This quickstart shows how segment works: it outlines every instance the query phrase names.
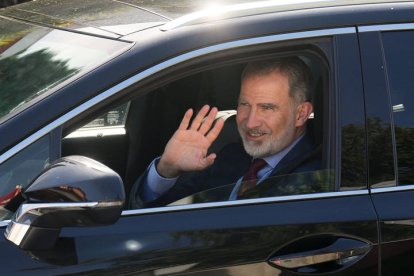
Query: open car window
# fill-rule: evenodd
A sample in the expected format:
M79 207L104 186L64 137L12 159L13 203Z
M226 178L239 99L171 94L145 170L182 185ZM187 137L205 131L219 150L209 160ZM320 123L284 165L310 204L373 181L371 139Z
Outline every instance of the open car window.
M150 163L162 154L167 143L178 127L186 111L191 107L195 114L206 104L219 110L218 116L226 120L223 130L207 152L218 155L230 145L236 144L243 148L235 119L240 89L241 75L247 63L253 60L262 60L263 56L255 57L248 59L238 57L233 62L200 64L201 70L176 73L168 76L168 80L156 78L148 90L143 89L137 84L138 89L123 102L108 103L111 107L119 106L115 109L104 105L105 112L94 111L101 114L88 122L83 118L82 124L76 123L78 129L69 133L64 132L65 137L62 143L62 156L81 155L92 158L106 165L118 173L123 180L128 199L131 199L131 194L135 194L134 185L146 171ZM314 147L320 146L321 166L322 170L296 173L289 175L285 172L282 176L270 177L250 193L246 198L259 198L335 191L338 186L337 174L332 163L334 152L329 150L331 146L326 138L329 134L331 124L329 98L329 72L322 58L318 55L298 49L296 55L291 52L285 54L276 52L268 54L268 58L283 57L295 57L301 59L309 68L312 75L311 96L308 100L313 103L314 108L307 121L306 133L310 136ZM143 208L166 206L172 202L183 204L228 201L233 186L244 173L236 172L238 164L234 163L228 171L218 173L227 176L221 180L202 175L200 179L202 185L173 197L162 204L148 205ZM122 135L107 135L104 130L122 128ZM168 191L175 194L175 188ZM176 189L182 189L177 184ZM192 200L188 195L194 195ZM127 208L133 208L126 203ZM226 177L231 173L230 179Z

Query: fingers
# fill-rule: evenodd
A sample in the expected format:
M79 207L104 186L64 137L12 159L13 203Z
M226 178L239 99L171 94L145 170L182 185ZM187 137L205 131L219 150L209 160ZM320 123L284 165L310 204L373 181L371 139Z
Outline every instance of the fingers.
M209 131L213 123L218 112L218 109L215 107L211 109L207 117L206 116L204 121L203 121L199 130L200 133L204 135Z
M204 105L193 120L190 127L191 130L195 130L197 131L199 129L203 119L204 119L208 112L210 108L208 105Z
M211 143L216 139L224 125L224 120L220 118L217 120L212 129L211 128L215 120L218 110L216 107L211 108L207 105L204 105L193 120L190 127L189 126L193 113L192 109L187 110L180 124L179 129L184 130L188 129L197 131L201 134L206 136L206 137Z
M190 121L193 114L193 110L192 109L188 109L185 114L180 124L179 129L182 130L186 130L188 127Z
M206 137L210 142L211 143L216 139L223 127L225 121L221 118L219 118L216 122L214 126L209 132Z

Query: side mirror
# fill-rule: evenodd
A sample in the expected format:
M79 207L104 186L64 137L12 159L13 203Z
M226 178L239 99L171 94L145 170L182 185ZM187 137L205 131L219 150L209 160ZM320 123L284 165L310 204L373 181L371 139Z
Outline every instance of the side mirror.
M21 248L27 250L41 250L53 248L59 236L61 228L79 226L96 226L112 224L118 220L122 211L125 198L123 183L119 175L109 168L102 164L89 158L80 156L69 156L57 160L41 173L23 193L26 200L18 209L13 220L9 224L5 233L6 238Z

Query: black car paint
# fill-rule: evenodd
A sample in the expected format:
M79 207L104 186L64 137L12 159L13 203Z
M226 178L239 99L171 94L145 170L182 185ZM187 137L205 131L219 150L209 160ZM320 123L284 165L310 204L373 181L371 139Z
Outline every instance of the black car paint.
M31 256L36 257L36 252L29 252L25 257L19 256L20 262L14 265L11 259L7 270L11 272L35 272L39 269L46 274L78 273L83 271L89 273L142 273L171 266L196 264L185 272L216 268L218 263L222 266L230 266L258 262L265 266L267 259L275 254L286 240L296 240L312 235L321 234L332 234L362 238L375 247L365 258L370 262L365 262L362 271L377 272L377 262L376 262L378 239L376 227L376 216L368 196L355 197L315 200L307 201L240 206L223 209L219 208L123 217L116 224L105 227L83 228L64 228L60 237L74 239L74 253L68 256L77 256L76 264L59 266L48 264L44 261L32 260ZM5 258L15 258L15 247L2 241L2 249L8 248ZM127 245L136 244L141 247L137 251ZM50 251L49 259L58 253Z
M266 260L280 249L280 244L287 240L295 240L305 236L319 234L341 234L365 239L373 248L363 261L350 268L347 273L357 272L365 275L392 272L396 260L408 267L406 251L412 254L412 230L409 222L412 217L412 192L368 195L276 203L196 210L161 212L157 214L125 215L113 226L90 228L64 228L60 237L71 240L72 247L66 259L53 258L60 252L24 252L4 240L0 241L2 260L7 266L3 273L29 273L54 274L77 273L147 273L170 266L193 264L186 272L202 269L214 269L218 265L228 267L257 262L266 267ZM162 33L158 30L146 31L154 34L154 38L138 42L127 52L60 90L0 126L2 152L40 127L116 83L163 60L194 49L234 40L284 32L375 24L381 24L377 18L384 18L384 23L411 22L414 17L413 5L408 3L396 4L380 4L369 7L351 7L320 9L307 12L307 19L299 12L287 12L283 14L272 14L235 19L230 22L219 22L204 26L194 26ZM345 78L336 80L337 88L341 93L342 112L356 113L354 107L349 108L350 103L357 106L357 116L343 117L338 121L340 126L354 123L364 128L364 107L374 96L377 104L389 105L369 92L374 81L384 81L384 76L376 76L372 81L364 71L364 88L357 64L358 54L354 52L351 60L340 55L340 50L351 49L341 40L332 54L341 66L336 74ZM139 252L123 247L129 241L147 241ZM360 43L363 67L367 64L364 58L367 48L374 59L371 46ZM229 30L222 36L212 30L217 28ZM406 211L396 218L394 211ZM382 272L378 261L382 256L383 260ZM30 117L32 124L22 124ZM361 99L363 87L366 103ZM360 187L365 188L368 176ZM378 248L380 236L384 243ZM377 228L379 222L381 229L381 237ZM388 114L384 111L381 115L387 118ZM357 70L347 70L348 65ZM405 233L404 237L399 236L400 231ZM405 244L406 248L401 248L401 242ZM73 93L80 90L86 93Z

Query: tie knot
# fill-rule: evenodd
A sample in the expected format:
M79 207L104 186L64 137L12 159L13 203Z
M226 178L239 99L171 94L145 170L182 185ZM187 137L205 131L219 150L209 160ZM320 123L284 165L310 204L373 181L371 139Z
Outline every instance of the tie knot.
M267 165L267 162L263 159L254 159L245 175L244 174L243 180L246 181L257 179L257 175L258 171L259 171Z

